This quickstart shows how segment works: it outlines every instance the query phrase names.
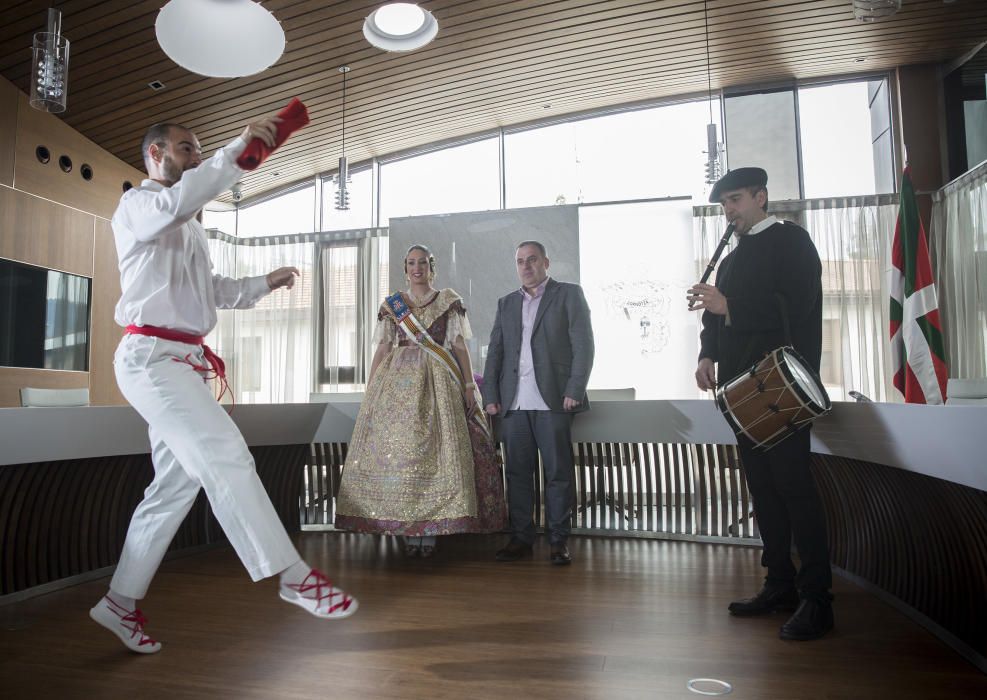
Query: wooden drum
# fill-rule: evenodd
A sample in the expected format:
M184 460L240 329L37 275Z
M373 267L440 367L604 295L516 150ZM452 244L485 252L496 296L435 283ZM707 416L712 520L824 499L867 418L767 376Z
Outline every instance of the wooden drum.
M789 436L809 426L812 421L831 411L831 402L818 376L792 347L785 346L772 351L753 367L718 388L716 394L717 405L736 434L747 436L759 449L768 450Z

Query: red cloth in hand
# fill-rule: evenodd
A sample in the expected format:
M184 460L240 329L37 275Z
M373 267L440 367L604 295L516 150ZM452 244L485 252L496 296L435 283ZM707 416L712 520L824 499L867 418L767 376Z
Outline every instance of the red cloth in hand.
M293 133L309 123L307 107L296 97L277 115L282 121L277 124L275 143L271 148L259 138L252 139L245 149L237 159L237 165L244 170L255 170L278 147Z

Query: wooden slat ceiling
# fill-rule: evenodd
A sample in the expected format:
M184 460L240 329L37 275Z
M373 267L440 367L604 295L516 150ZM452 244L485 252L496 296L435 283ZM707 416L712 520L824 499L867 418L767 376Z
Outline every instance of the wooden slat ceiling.
M71 41L68 111L62 116L68 124L127 162L140 167L139 142L150 123L167 120L182 123L195 131L207 152L227 142L247 121L275 111L297 94L309 107L314 122L294 137L261 168L243 178L245 198L336 167L342 138L340 65L347 64L346 152L351 164L430 143L544 118L624 103L706 92L707 82L702 0L630 1L436 0L422 3L441 23L436 41L411 53L387 53L371 47L362 36L362 21L381 1L268 0L264 3L286 30L287 48L280 61L259 76L232 80L202 78L175 65L159 50L153 24L164 0L66 0L56 4L63 12L63 32ZM850 0L708 0L712 88L887 70L902 65L955 60L987 38L987 1L906 0L896 17L868 25L853 19ZM49 0L0 0L0 73L27 92L31 34L44 28ZM157 79L167 88L157 93L146 86Z

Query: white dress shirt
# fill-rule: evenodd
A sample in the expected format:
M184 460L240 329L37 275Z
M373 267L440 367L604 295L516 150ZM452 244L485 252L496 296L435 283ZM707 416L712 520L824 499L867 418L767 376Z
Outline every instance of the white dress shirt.
M523 287L519 290L522 297L522 338L518 369L518 387L516 396L510 410L551 410L543 398L537 385L534 369L531 342L534 323L548 282L548 277L530 294Z
M751 227L751 228L747 233L741 235L754 235L779 222L779 221L774 215L770 215Z
M195 218L200 209L232 186L243 172L234 162L247 144L238 138L195 168L184 172L179 182L169 188L149 178L124 194L111 220L118 256L122 294L114 313L118 325L149 325L204 336L216 326L216 308L250 308L270 291L264 276L233 279L213 274L205 230Z

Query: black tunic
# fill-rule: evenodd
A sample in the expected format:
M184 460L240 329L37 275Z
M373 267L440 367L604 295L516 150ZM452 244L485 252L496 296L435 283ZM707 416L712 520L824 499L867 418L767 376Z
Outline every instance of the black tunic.
M718 381L724 384L751 366L768 352L790 342L816 373L820 369L822 320L821 262L807 231L788 222L779 222L753 235L741 236L735 249L720 264L715 285L727 298L731 324L726 326L726 317L704 311L701 358L707 357L718 363ZM831 576L824 511L810 469L810 438L807 430L788 438L767 452L757 450L743 435L738 435L738 448L755 508L764 548L761 564L767 568L767 583L776 586L796 586L801 597L829 603ZM797 575L789 553L793 536L802 562ZM781 306L786 307L790 328L790 339L786 340Z
M716 287L728 300L730 325L726 325L726 316L703 312L700 359L709 358L718 363L718 381L722 384L748 369L768 352L784 344L791 344L815 372L819 372L821 353L822 315L821 266L817 250L805 230L791 222L779 222L755 234L740 236L737 246L721 262L716 277ZM782 318L782 307L786 308L791 334L787 341Z

